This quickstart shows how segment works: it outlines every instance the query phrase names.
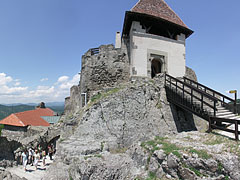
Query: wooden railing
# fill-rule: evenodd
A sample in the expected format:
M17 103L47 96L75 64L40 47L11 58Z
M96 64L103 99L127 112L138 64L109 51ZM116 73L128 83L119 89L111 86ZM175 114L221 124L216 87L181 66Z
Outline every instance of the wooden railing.
M210 116L216 116L216 110L217 112L216 104L218 100L218 99L202 91L197 88L167 74L165 76L165 86L167 93L168 99L173 103L184 108L201 117L208 121ZM205 99L210 99L210 101L205 101ZM210 111L212 108L212 112Z
M238 130L238 126L240 123L240 121L235 119L218 118L216 117L210 117L209 122L209 132L213 131L211 130L213 129L217 129L228 132L236 134L235 135L235 140L239 140L239 136L240 132ZM230 125L234 124L235 130L231 129L228 129L228 126L224 125L222 125L223 122L228 123L230 124L228 125ZM220 126L217 124L221 124Z
M213 97L217 98L218 100L218 102L220 102L222 106L226 107L227 109L231 111L235 114L237 113L237 99L235 99L235 100L220 93L204 85L192 80L188 78L184 77L184 82L190 84L191 86L195 86L198 89L208 94ZM233 109L231 108L230 107L229 103L232 103L234 107Z
M214 90L194 81L184 77L184 82L167 74L165 76L165 86L168 100L172 103L201 117L209 122L209 133L213 129L217 129L235 134L235 139L239 141L239 135L240 131L238 129L238 125L240 124L240 120L235 119L219 118L216 115L217 108L216 105L219 102L221 102L222 106L226 106L227 102L225 101L227 100L236 104L236 101ZM233 124L235 129L227 128ZM213 111L209 112L209 109Z

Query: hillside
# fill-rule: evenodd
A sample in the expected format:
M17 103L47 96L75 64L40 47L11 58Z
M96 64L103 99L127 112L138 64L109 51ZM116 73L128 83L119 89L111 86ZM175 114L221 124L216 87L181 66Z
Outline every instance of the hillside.
M34 110L35 108L35 106L28 105L22 104L20 105L11 105L13 106L5 105L0 105L0 120L4 118L13 113L21 112L30 110ZM64 105L60 105L62 106L46 106L48 107L59 114L62 114L64 111Z

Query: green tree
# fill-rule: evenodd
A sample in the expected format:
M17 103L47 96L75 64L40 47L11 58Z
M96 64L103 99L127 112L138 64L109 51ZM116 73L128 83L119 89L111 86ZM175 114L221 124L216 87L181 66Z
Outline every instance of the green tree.
M0 137L1 135L1 131L4 127L4 125L2 124L0 124Z

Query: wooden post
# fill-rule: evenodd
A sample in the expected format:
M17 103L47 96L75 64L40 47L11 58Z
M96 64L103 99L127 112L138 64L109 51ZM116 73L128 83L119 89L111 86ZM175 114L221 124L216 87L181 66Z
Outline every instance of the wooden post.
M239 141L237 140L239 140L238 135L238 122L239 121L235 120L235 140Z
M191 103L193 106L193 89L191 87Z
M212 131L212 126L211 128L212 121L210 116L209 119L209 124L208 133L211 133Z
M216 101L214 99L214 117L216 117Z
M234 114L238 113L237 112L237 92L236 90L235 95L234 108Z

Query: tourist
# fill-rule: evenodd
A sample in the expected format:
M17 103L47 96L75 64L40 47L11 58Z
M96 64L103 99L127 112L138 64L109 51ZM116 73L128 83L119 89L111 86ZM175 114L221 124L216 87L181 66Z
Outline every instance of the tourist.
M24 150L21 155L21 160L24 167L25 172L27 169L26 170L27 164L27 158L28 160L27 155L27 150Z
M30 147L28 151L28 164L34 165L33 164L33 151L31 147Z
M46 164L46 151L44 150L42 152L42 156L43 160L42 163L43 161L43 166L47 165Z
M52 159L53 151L53 150L51 145L48 145L48 154L50 158L50 160L54 160Z
M42 148L40 144L38 146L38 151L40 154L40 159L42 159L42 155L41 151L42 153Z
M37 149L35 150L34 159L34 165L37 171L37 169L38 163L40 159L40 155Z

